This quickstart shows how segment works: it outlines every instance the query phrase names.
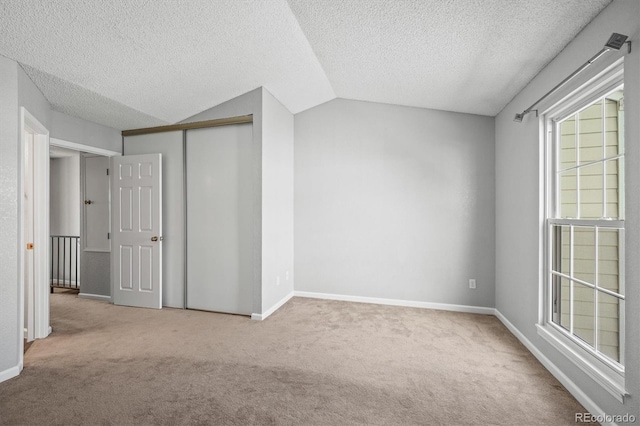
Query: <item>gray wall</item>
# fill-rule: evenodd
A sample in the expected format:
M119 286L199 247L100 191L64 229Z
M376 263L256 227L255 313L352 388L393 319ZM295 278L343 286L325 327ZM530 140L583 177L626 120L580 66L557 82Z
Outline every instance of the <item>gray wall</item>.
M18 100L19 106L24 107L44 126L51 132L50 124L51 120L51 112L50 105L42 93L33 83L20 66L18 64Z
M294 287L293 242L293 181L294 117L275 97L263 88L262 149L262 313L266 312L284 298L293 292Z
M80 236L80 210L81 206L80 191L80 156L78 152L73 156L59 158L52 158L50 161L50 235L67 235Z
M51 111L51 123L49 129L51 137L67 141L104 149L116 152L122 152L122 140L121 131L95 123L91 122L56 111Z
M19 342L22 332L19 333L19 294L20 284L18 278L18 233L21 225L18 214L19 136L18 91L18 64L0 55L0 214L0 250L0 272L3 276L0 280L0 377L6 376L11 368L17 373L19 359Z
M80 262L80 285L81 283L80 294L82 297L99 296L111 296L110 269L110 253L82 251Z
M301 291L487 307L494 307L494 119L489 117L338 99L295 115L295 201L294 218L296 291ZM477 290L469 290L469 278L477 278Z
M591 22L496 118L496 267L496 308L539 350L578 386L583 393L608 414L640 414L640 289L637 284L640 280L640 262L626 261L626 385L632 396L622 405L546 342L538 337L535 325L538 320L538 295L541 280L540 267L542 216L540 169L539 123L534 114L529 115L522 123L514 123L513 114L522 111L597 52L614 31L632 36L633 52L625 56L625 115L637 118L626 120L626 259L637 259L640 255L640 145L638 141L640 137L640 60L639 41L640 3L636 1L615 1ZM614 54L609 53L589 69L595 68Z

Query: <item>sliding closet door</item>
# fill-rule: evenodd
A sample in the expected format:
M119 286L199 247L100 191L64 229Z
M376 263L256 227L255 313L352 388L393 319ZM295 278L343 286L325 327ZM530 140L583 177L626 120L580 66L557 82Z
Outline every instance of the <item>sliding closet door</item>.
M254 202L252 179L252 124L240 124L187 131L186 144L187 218L187 308L241 314L251 314L252 310L253 245L252 232L252 213Z

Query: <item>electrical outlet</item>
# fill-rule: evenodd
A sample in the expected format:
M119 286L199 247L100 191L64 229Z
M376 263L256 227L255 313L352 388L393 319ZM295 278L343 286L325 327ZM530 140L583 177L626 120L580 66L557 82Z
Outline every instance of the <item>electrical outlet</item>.
M469 288L472 289L476 289L476 279L469 279Z

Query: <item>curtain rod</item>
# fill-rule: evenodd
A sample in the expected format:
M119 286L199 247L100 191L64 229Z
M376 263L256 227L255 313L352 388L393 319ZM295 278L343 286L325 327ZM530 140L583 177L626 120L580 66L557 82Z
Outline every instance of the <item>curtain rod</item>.
M619 50L626 43L628 47L628 53L631 53L631 41L627 41L628 36L616 33L613 33L605 45L606 46L575 71L567 77L521 113L516 113L514 119L517 122L522 122L525 115L533 111L536 111L536 117L538 110L533 108L558 90L583 71L604 54L612 50Z

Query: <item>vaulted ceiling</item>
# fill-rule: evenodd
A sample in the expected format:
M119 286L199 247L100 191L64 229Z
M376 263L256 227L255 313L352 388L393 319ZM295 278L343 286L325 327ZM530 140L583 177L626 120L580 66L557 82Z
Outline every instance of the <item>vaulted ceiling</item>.
M175 123L263 85L294 114L338 97L493 116L499 112L520 90L582 30L612 0L83 0L0 0L0 54L18 61L56 110L119 129L126 129Z

